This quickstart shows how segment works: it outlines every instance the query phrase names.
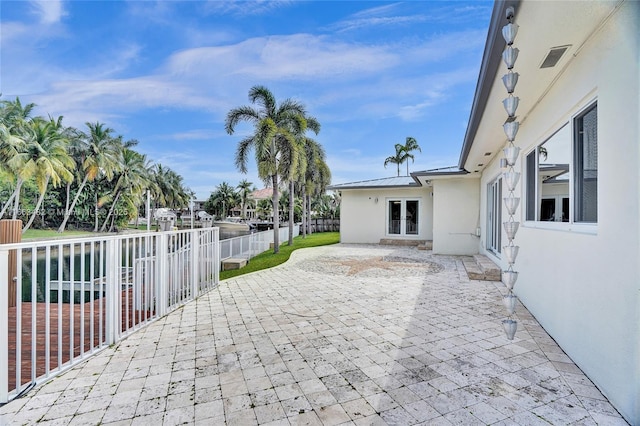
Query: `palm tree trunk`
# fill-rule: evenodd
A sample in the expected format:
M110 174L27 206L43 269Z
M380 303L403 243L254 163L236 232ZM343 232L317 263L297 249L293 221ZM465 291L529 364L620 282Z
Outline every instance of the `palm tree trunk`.
M400 163L397 163L397 175L399 178L400 174Z
M294 218L294 181L292 180L290 181L289 200L289 232L288 241L289 247L293 245Z
M82 191L88 180L88 176L85 176L78 190L70 207L65 210L65 215L63 221L57 231L59 234L65 231L66 225L77 202Z
M115 208L117 202L122 191L118 190L115 197L107 216L104 221L102 227L100 228L100 232L105 232L107 224L112 215Z
M29 229L38 213L40 207L43 201L48 185L50 178L48 174L45 181L44 189L42 193L40 195L34 210L29 220L25 226L23 228L22 233L24 234L27 229Z
M279 205L278 200L279 196L278 191L278 177L276 173L272 177L273 192L272 199L273 219L274 241L274 254L279 253Z
M15 191L14 191L6 202L4 206L0 212L0 219L2 218L8 209L15 197Z
M20 195L21 187L24 181L22 179L18 178L17 180L15 192L14 202L14 206L12 219L17 219L17 216L19 207Z
M307 213L307 234L311 235L311 194L307 194L307 204L308 208Z
M307 220L306 216L307 212L306 197L306 187L304 184L302 187L302 195L301 193L302 201L302 235L303 239L306 238L307 229L306 228L307 224Z
M99 227L99 213L98 196L96 192L95 197L95 204L94 211L95 215L94 226L93 232L97 232Z

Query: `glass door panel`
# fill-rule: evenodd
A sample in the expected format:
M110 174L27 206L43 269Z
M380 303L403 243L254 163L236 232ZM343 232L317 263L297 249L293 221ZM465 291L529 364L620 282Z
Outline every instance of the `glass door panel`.
M408 200L405 204L405 233L408 235L418 235L418 221L419 217L418 212L418 200Z
M389 211L389 224L388 233L392 235L399 235L401 230L402 205L401 201L397 200L391 200L388 205Z

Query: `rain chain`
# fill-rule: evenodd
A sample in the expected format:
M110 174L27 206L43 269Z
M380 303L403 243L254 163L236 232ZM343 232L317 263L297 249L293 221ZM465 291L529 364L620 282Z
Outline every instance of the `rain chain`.
M514 141L519 128L519 123L516 119L515 113L519 103L519 98L512 96L520 74L512 71L520 50L512 46L519 26L513 22L515 12L513 6L506 9L507 24L502 28L502 34L507 45L502 55L503 60L509 72L501 77L508 93L508 97L502 101L508 117L503 126L509 144L503 151L505 157L501 163L507 170L503 175L506 187L510 194L503 199L510 219L503 224L508 240L508 245L503 247L503 252L509 266L507 270L502 271L502 280L509 292L502 298L509 317L502 322L507 338L513 340L517 327L517 322L513 317L515 311L517 298L513 291L519 273L514 270L514 264L520 248L513 243L520 223L514 219L521 198L513 196L521 174L513 170L519 156L520 148L514 145Z

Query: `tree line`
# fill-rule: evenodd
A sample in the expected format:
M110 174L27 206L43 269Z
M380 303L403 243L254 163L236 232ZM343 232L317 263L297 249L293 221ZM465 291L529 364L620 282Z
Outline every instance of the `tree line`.
M250 219L248 213L251 209L254 213L253 219L260 221L270 221L272 217L272 199L254 199L250 195L258 189L244 178L236 187L227 182L223 182L217 186L203 205L204 210L209 214L221 219L231 216L234 209L239 209L239 217L243 219ZM322 192L313 192L310 203L310 212L313 212L314 218L339 218L340 212L340 198L337 193L329 194ZM281 190L278 202L282 220L288 220L290 212L290 199L289 188ZM294 197L293 212L294 222L300 223L307 212L302 209L304 201L300 195L300 186L296 185L298 195ZM308 221L309 216L305 217Z
M185 208L192 197L192 191L186 187L181 176L169 168L153 161L135 150L137 140L127 140L103 123L85 123L86 128L80 129L63 125L63 118L31 116L36 104L24 104L17 98L13 101L4 100L0 102L0 202L0 218L23 219L23 233L32 226L46 228L55 227L61 233L70 225L78 229L92 229L96 231L111 231L136 217L144 204L146 191L150 191L156 207Z

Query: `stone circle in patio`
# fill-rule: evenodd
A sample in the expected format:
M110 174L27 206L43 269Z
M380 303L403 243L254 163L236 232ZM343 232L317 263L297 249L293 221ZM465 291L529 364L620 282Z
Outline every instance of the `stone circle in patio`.
M441 264L422 258L404 256L391 255L387 256L376 256L372 257L358 256L323 256L298 265L299 269L309 272L344 275L351 276L356 275L365 277L370 276L382 277L391 276L396 277L431 274L441 272L444 268Z

